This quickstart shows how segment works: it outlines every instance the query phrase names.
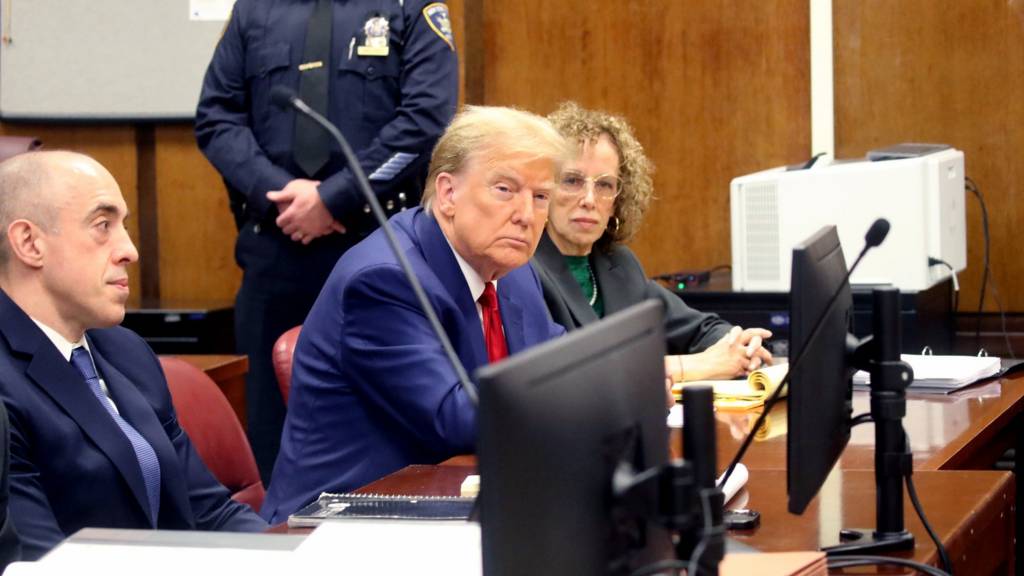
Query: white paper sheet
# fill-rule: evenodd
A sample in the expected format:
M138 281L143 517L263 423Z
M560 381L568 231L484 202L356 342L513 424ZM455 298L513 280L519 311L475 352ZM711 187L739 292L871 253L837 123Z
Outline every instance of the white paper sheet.
M341 574L353 574L437 576L481 576L482 570L480 525L468 522L393 521L370 521L347 520L322 523L292 554L306 565L328 568L327 572Z

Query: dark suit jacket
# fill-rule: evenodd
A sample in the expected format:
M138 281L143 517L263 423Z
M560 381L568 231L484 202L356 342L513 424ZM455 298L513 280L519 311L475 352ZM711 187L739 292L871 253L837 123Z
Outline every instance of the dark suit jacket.
M305 322L295 350L288 414L279 455L261 515L275 523L326 491L349 491L412 463L436 463L454 455L474 451L476 435L476 411L465 394L380 230L342 256ZM488 361L480 319L464 276L437 222L419 207L398 214L389 221L463 365L470 374ZM514 353L565 332L548 317L538 280L532 268L524 265L498 280L497 292L509 353Z
M626 246L616 245L607 253L596 249L592 252L590 259L606 316L648 299L661 299L666 309L665 323L669 354L687 354L703 351L717 341L731 329L731 325L714 314L700 312L686 305L681 298L647 277L635 255ZM582 291L557 247L545 232L534 256L533 264L541 280L545 300L554 320L570 331L598 321L598 316L585 298Z
M20 553L20 544L14 524L9 512L9 439L7 411L0 401L0 572L3 572L7 565L19 559Z
M151 528L143 477L130 443L75 369L28 316L0 290L0 393L10 419L11 454L10 477L10 512L20 534L25 557L34 559L82 527ZM267 527L247 506L230 500L228 492L208 471L179 425L164 376L154 353L138 335L121 327L86 331L93 358L121 415L151 444L161 465L161 502L157 529L260 531Z

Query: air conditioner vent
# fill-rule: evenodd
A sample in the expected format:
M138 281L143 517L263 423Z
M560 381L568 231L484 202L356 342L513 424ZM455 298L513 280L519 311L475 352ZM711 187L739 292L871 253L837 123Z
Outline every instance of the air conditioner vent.
M746 278L747 282L775 282L780 279L781 265L779 258L779 241L778 193L776 182L748 183L743 186L743 204L745 228Z

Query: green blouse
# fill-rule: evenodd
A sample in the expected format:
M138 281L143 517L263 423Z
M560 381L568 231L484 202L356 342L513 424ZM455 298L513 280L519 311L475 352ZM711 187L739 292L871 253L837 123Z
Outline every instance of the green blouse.
M604 308L602 299L600 298L599 289L596 283L596 276L594 276L588 256L564 256L569 269L575 279L580 286L584 296L600 319L604 317Z

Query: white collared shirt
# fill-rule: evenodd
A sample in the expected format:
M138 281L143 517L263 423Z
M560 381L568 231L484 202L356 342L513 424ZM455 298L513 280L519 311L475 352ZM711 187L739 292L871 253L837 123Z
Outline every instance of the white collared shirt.
M446 241L455 257L473 298L480 322L483 330L483 322L482 307L479 300L485 289L485 283L479 274L454 248L445 235ZM492 283L497 290L497 280L493 280ZM502 330L504 334L504 327L502 324Z
M454 248L445 235L446 241L455 257L473 298L480 321L482 326L483 321L482 310L479 300L485 289L485 283L481 277L461 255ZM496 289L497 279L493 283Z
M115 410L119 414L117 407L112 398L105 382L97 369L90 349L87 341L84 336L76 343L72 343L55 330L46 325L34 318L30 317L33 321L54 345L64 358L70 364L71 356L74 349L80 346L85 347L90 353L90 359L93 364L93 368L98 377L101 388Z

